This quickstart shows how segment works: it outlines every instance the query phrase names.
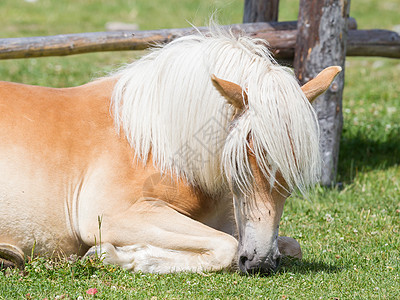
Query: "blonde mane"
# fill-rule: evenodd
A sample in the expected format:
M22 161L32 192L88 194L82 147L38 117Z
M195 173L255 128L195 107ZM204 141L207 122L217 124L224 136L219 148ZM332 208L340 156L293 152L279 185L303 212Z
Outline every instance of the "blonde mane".
M233 182L244 192L252 191L252 178L248 158L248 137L252 137L254 154L261 169L270 181L274 181L275 172L279 171L292 191L296 187L303 191L317 180L320 172L320 160L318 144L319 132L315 113L290 70L280 66L273 60L264 41L243 36L239 37L217 31L206 35L194 35L182 37L161 48L153 49L151 53L114 74L118 79L112 96L112 109L117 127L123 130L138 159L146 161L151 153L154 164L162 170L187 179L191 184L199 186L206 192L213 194L226 190L229 182ZM213 85L210 78L212 74L241 85L248 92L248 107L241 116L233 121L234 111Z

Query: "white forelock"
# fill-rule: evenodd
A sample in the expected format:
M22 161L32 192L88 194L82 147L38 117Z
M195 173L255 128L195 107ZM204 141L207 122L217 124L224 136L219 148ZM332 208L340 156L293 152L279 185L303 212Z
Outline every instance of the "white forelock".
M193 35L180 38L161 48L153 49L151 53L114 74L118 79L112 98L112 107L117 127L122 128L138 158L146 162L151 152L154 164L162 170L185 178L192 184L202 187L205 192L215 194L226 188L231 179L244 192L252 191L252 180L248 157L248 137L252 137L254 153L259 166L268 180L274 181L275 172L279 170L291 190L296 187L303 191L317 180L320 172L320 159L318 146L319 134L316 115L289 69L280 66L272 59L264 41L247 37L237 37L217 30L207 35ZM248 107L241 116L232 122L234 111L213 85L211 79L211 74L241 85L248 92Z

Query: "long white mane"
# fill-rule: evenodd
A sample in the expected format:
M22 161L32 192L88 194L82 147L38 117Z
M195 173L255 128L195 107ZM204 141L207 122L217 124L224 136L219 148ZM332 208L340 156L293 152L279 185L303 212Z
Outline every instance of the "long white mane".
M226 189L230 179L244 192L252 190L252 177L248 160L248 143L250 135L253 141L253 150L259 166L269 180L273 182L275 173L279 171L291 189L298 188L303 191L317 180L320 172L320 160L318 144L319 132L315 113L290 70L280 66L272 59L264 41L247 37L236 37L218 31L205 35L193 35L180 38L161 48L153 49L151 53L114 74L118 79L112 96L112 107L117 127L122 128L138 159L146 162L151 155L154 164L163 171L185 177L191 184L199 186L206 192L214 194ZM248 92L248 107L242 115L233 121L234 111L213 85L211 79L212 74L240 85Z

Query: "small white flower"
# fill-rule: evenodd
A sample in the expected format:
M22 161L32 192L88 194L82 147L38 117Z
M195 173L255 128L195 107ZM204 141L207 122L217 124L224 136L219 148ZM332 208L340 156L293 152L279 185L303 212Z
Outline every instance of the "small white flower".
M334 220L334 219L330 214L326 214L325 216L325 220L328 222L333 222Z

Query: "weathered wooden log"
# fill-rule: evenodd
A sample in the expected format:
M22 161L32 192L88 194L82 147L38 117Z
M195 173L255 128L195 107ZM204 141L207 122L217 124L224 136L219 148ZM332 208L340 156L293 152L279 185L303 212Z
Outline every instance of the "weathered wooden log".
M274 55L275 58L280 59L291 61L293 61L296 42L297 30L279 30L271 32L259 32L254 34L253 36L266 40L268 42L270 49Z
M60 56L93 52L110 51L137 50L143 50L155 44L159 44L166 43L182 35L175 35L168 31L165 35L159 34L146 36L140 32L135 32L135 36L127 32L98 32L94 33L22 38L0 39L0 59L7 59L52 56ZM347 56L377 56L395 58L400 58L400 36L396 32L385 30L349 30L348 35ZM269 44L277 59L293 60L297 34L297 30L279 30L273 31L271 26L268 30L264 29L258 32L251 30L246 30L246 34L267 40Z
M85 33L38 37L16 38L12 38L0 39L0 59L37 57L46 56L58 56L75 54L92 52L109 51L136 50L142 50L154 45L167 43L178 37L197 32L195 28L184 28L182 29L169 29L146 31L122 31ZM251 33L262 32L273 30L283 30L288 28L293 29L293 22L284 22L280 23L258 23L242 25L243 24L231 25L232 31L243 31ZM202 27L197 29L201 32L207 32L208 28Z
M313 105L316 111L321 131L320 143L320 147L323 163L321 182L323 185L330 186L335 183L339 151L340 139L343 121L342 110L342 96L344 85L344 69L346 53L347 31L347 19L349 12L350 0L300 0L300 5L298 23L298 31L295 49L294 67L298 78L301 83L305 83L316 76L323 68L334 65L341 66L343 70L336 78L329 89L314 102Z
M0 39L0 59L8 59L52 56L60 56L93 52L110 51L137 50L143 50L153 45L166 43L178 37L197 32L192 28L186 28L182 29L168 29L148 31L123 31L70 34L51 36L38 37L10 38ZM288 59L292 59L293 57L296 35L297 21L290 22L278 22L239 24L225 26L225 28L231 28L233 32L242 32L252 36L263 38L269 41L271 48L275 50L277 54L277 58ZM205 33L208 29L200 26L199 31ZM379 55L379 47L374 51L375 55ZM355 19L351 27L356 27ZM373 40L380 39L377 35ZM372 32L369 36L375 36Z
M397 32L386 30L372 29L374 30L349 30L348 32L346 56L376 56L392 58L400 58L400 36ZM278 59L292 60L294 56L297 34L297 30L278 30L280 31L268 32L261 32L254 35L260 38L265 39L269 42L271 49Z
M393 58L400 58L400 37L399 33L393 31L376 29L374 30L348 30L347 46L346 55L349 56L379 56Z
M279 0L245 0L244 9L243 19L243 23L267 22L274 22L278 21L279 7Z

